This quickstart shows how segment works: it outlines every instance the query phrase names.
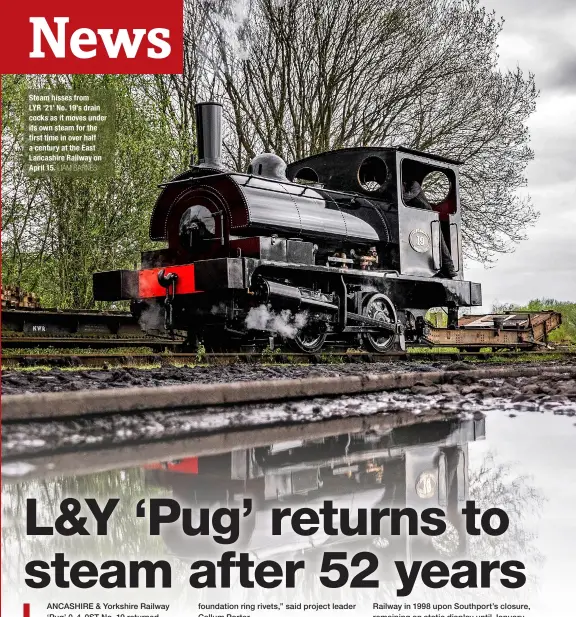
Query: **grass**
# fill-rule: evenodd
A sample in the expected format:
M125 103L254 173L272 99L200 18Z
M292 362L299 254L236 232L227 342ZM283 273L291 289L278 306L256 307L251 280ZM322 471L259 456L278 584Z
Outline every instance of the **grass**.
M175 360L171 351L155 352L150 347L127 347L95 349L79 348L64 348L49 347L39 348L3 349L6 358L17 355L33 356L42 354L76 356L81 364L83 355L92 354L130 357L144 354L162 358L159 362L143 364L131 361L116 365L112 357L108 369L115 368L157 369L166 364L179 368L187 367L191 368L214 366L218 364L207 362L205 348L201 345L192 361ZM490 347L479 348L480 353L488 354L488 357L481 358L470 356L466 360L472 363L525 363L551 361L563 360L563 355L552 350L547 353L532 353L526 351L514 357L508 357L492 351ZM253 357L258 358L260 366L287 365L310 365L310 361L304 358L298 358L278 347L273 350L266 348L259 354L255 353ZM418 355L424 356L431 353L458 354L459 350L455 347L412 347L407 350L416 360ZM323 352L319 357L321 363L329 365L342 365L346 360L341 356ZM25 372L36 371L47 371L54 367L47 365L36 365L21 367L9 367L4 370L16 370ZM65 371L104 370L100 367L79 364L75 366L63 366L58 368ZM576 345L568 345L567 351L576 351ZM359 349L349 349L348 352L367 353Z
M496 364L539 363L557 361L564 359L562 355L557 353L552 352L548 354L534 354L526 353L513 358L495 354L485 359L471 357L466 360L472 364ZM112 365L107 368L84 365L57 367L62 371L70 372L75 371L85 371L112 370L116 368L135 368L145 370L159 369L166 364L160 363L138 364L128 364ZM3 370L26 372L41 371L45 372L49 371L54 367L47 365L35 365L37 366L15 367L4 368ZM170 365L176 368L187 368L214 367L214 364L198 363L171 362ZM305 362L296 362L292 361L287 357L288 362L268 361L263 361L258 364L261 366L274 366L285 365L308 364ZM321 361L325 364L341 364L345 363L340 359L328 358Z
M459 349L455 347L408 347L406 352L413 354L422 354L437 353L459 353Z

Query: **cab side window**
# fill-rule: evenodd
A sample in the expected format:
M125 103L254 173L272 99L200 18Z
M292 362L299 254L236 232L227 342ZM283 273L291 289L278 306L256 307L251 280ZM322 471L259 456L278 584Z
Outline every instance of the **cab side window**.
M447 218L449 214L454 214L457 208L456 189L455 185L456 181L455 175L451 170L437 168L432 165L404 158L401 165L401 187L402 201L406 206L439 212L441 218Z

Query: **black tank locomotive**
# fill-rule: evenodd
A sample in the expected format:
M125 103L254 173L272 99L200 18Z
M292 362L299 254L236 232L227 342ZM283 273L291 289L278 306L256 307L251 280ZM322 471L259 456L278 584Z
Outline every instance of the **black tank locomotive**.
M463 280L460 212L457 161L403 148L362 147L326 152L287 165L274 154L261 154L253 160L246 174L225 169L221 160L221 106L215 102L196 105L199 161L191 168L163 185L150 221L150 239L167 242L167 248L142 253L142 270L101 272L94 275L95 300L131 300L145 330L152 333L174 332L191 342L202 341L209 350L269 342L272 337L285 340L301 351L317 352L326 344L353 347L363 346L382 353L418 340L425 331L424 314L432 307L447 307L450 325L456 325L459 307L482 305L480 285ZM405 187L419 182L432 205L428 210L405 202ZM446 250L452 262L449 279L445 274Z

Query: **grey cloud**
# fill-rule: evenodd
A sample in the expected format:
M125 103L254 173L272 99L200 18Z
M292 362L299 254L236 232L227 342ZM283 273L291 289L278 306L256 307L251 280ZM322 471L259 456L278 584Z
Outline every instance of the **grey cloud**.
M530 19L530 16L547 17L555 19L562 19L564 12L572 12L576 10L574 0L549 0L545 1L537 0L481 0L481 2L488 10L493 10L498 14L507 17L513 18L518 22L524 19Z
M529 122L535 156L527 171L528 191L541 216L535 227L529 231L529 239L519 244L514 253L501 256L494 268L487 270L470 263L465 277L483 284L484 308L490 309L493 301L525 303L533 297L547 297L576 301L576 149L574 145L576 141L576 47L573 41L576 30L576 0L480 0L483 5L506 18L500 41L501 65L513 69L517 64L526 72L533 72L541 92L536 111Z
M573 49L569 57L562 58L546 76L542 79L542 87L547 87L558 90L565 91L571 91L576 90L576 51Z
M542 89L559 90L566 92L576 91L576 48L573 42L576 25L576 2L572 0L551 0L544 2L537 0L481 0L481 4L505 18L502 52L506 60L512 60L514 49L505 47L507 41L522 39L534 48L529 58L518 58L521 68L535 73L538 87Z
M530 177L530 185L535 188L548 185L552 183L573 181L576 177L576 149L574 145L576 141L576 127L565 126L554 130L549 130L543 136L544 130L533 131L532 147L535 154L535 162L529 167Z

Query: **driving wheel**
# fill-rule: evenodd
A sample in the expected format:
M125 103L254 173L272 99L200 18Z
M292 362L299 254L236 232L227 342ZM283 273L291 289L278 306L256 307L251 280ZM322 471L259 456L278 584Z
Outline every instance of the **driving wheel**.
M312 324L304 327L296 334L294 338L289 340L290 346L297 351L308 353L317 353L323 346L327 337L326 332L322 331Z
M375 293L366 300L364 305L363 314L371 319L374 319L388 325L395 326L397 322L397 314L391 301L386 295L379 293ZM390 351L395 343L396 337L395 332L382 330L382 332L364 334L364 341L366 346L370 349L378 353L384 353Z

